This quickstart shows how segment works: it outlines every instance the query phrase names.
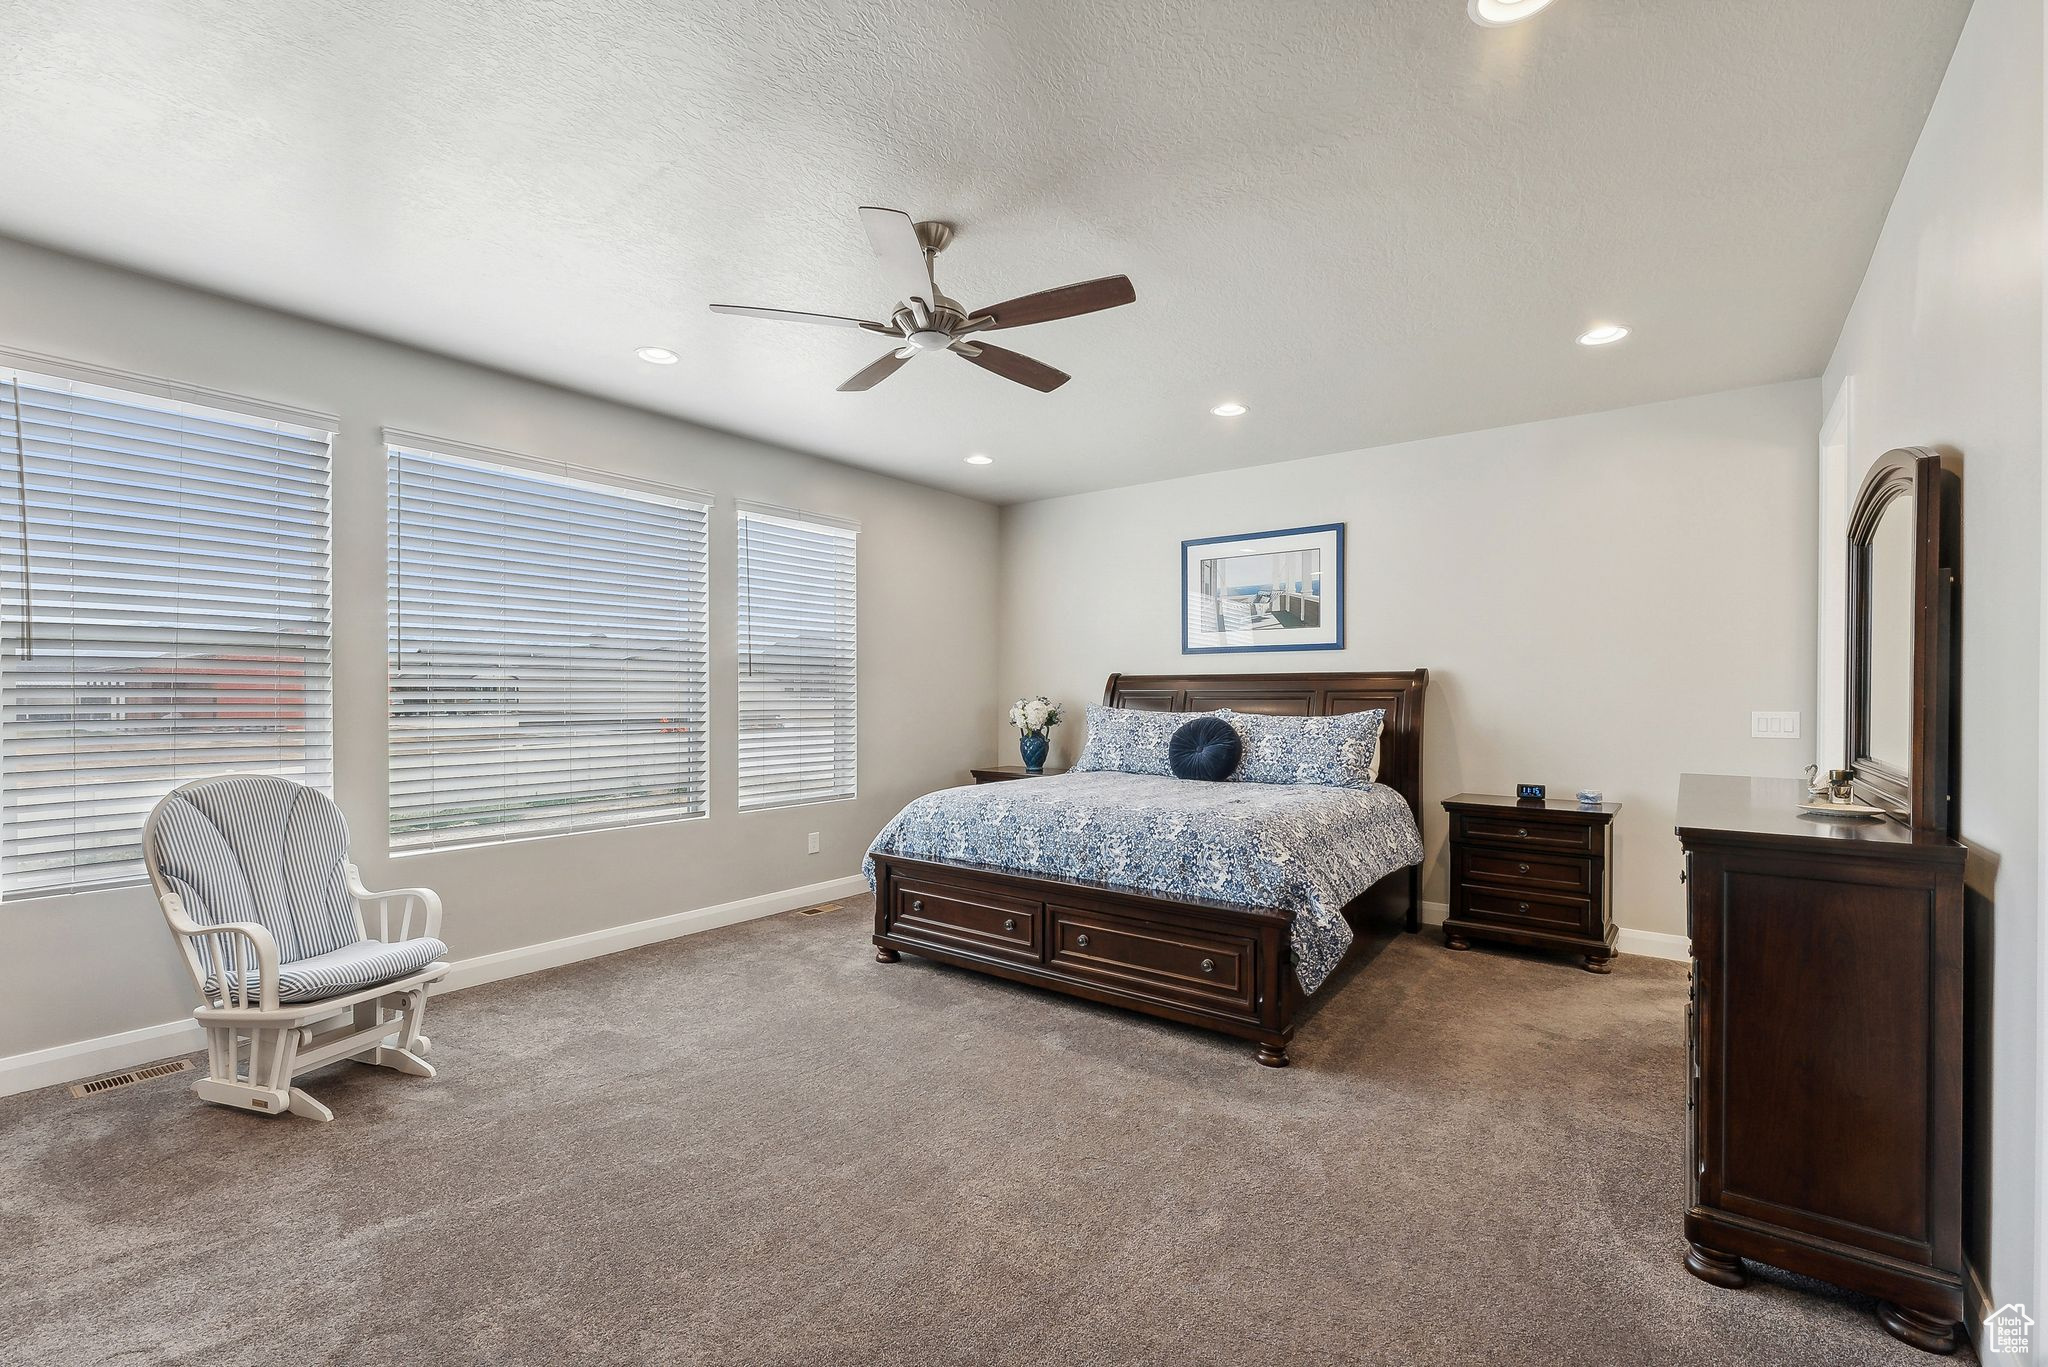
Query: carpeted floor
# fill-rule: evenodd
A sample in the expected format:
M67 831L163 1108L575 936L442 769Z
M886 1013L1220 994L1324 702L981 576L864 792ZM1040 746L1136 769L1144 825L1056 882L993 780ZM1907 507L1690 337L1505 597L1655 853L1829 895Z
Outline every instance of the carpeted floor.
M1734 1293L1705 1286L1682 1271L1683 966L1625 956L1604 979L1560 961L1492 951L1447 952L1436 935L1383 937L1337 978L1297 1036L1290 1070L1256 1067L1250 1046L918 962L874 963L864 901L812 918L793 913L448 996L429 1013L438 1081L339 1064L306 1084L338 1114L331 1126L207 1108L176 1077L77 1102L56 1088L0 1101L0 1359L13 1363L1231 1364L1926 1364L1881 1332L1863 1299L1773 1273Z

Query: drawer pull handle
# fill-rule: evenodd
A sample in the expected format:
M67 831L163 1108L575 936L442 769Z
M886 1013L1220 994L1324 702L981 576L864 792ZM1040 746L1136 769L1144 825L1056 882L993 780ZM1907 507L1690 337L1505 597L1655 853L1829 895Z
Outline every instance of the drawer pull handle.
M1525 862L1518 864L1518 872L1522 874L1526 874L1530 872L1530 865Z
M912 906L913 912L922 912L924 908L924 902L920 899L913 899Z
M1518 904L1518 911L1525 914L1529 912L1529 903L1523 902Z
M1003 923L1003 929L1007 932L1014 932L1016 929L1016 922L1014 918L1006 918Z
M1528 830L1525 828L1519 828L1517 831L1518 838L1528 838Z
M1206 974L1213 974L1215 970L1215 963L1213 959L1204 958L1201 962L1201 971Z
M1088 947L1090 940L1088 934L1081 934L1077 936L1076 943L1077 947L1082 948Z

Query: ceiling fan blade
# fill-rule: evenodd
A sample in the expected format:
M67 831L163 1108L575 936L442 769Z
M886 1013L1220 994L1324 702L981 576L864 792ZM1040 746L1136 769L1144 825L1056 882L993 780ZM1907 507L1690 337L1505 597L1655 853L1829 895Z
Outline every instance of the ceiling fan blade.
M840 316L785 310L724 304L711 304L711 311L723 314L842 327L853 327L895 335L897 330L893 325Z
M994 321L977 330L985 331L1025 325L1085 314L1131 303L1135 301L1135 290L1127 276L1117 275L1028 294L975 311L973 318L992 317Z
M932 280L927 257L910 216L898 210L863 205L859 212L873 252L879 260L891 285L904 300L918 298L930 303L937 292Z
M1072 378L1065 373L1018 353L983 342L968 343L949 348L971 362L1002 377L1042 392L1052 392Z
M837 392L856 392L869 390L893 373L917 353L913 350L905 348L890 351L839 386Z

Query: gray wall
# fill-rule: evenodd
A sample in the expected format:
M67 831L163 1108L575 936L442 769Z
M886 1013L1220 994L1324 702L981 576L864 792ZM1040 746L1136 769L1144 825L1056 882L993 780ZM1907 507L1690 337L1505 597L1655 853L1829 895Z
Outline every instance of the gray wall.
M1445 820L1435 801L1462 790L1510 794L1516 781L1546 782L1560 795L1591 785L1618 802L1616 919L1626 928L1676 935L1685 930L1673 809L1681 771L1796 774L1808 760L1808 742L1751 740L1750 709L1810 709L1814 690L1814 441L1819 418L1814 382L1796 382L1008 507L1003 512L1001 687L1004 698L1042 691L1074 707L1099 699L1108 672L1431 669L1425 713L1425 899L1443 901ZM1347 646L1340 652L1182 656L1178 601L1182 539L1337 521L1347 523ZM1081 725L1054 730L1056 762L1079 753ZM998 723L993 742L1015 763L1015 738Z
M336 789L370 885L427 884L441 892L447 908L444 936L458 958L490 953L852 874L871 835L912 795L967 779L963 767L985 755L993 707L996 510L989 505L0 239L0 344L339 415L334 471ZM384 425L701 488L719 497L712 524L712 813L699 820L388 859L385 846L385 472L379 429ZM734 497L855 517L860 523L860 797L852 801L741 815L734 811ZM190 1012L192 991L145 889L8 902L0 912L0 1057L176 1019ZM805 835L821 832L822 853L806 857Z
M2039 1308L2036 1226L2040 1173L2037 1077L2040 1019L2043 420L2043 11L2039 0L1979 0L1966 25L1824 379L1825 396L1851 381L1851 497L1871 462L1893 447L1924 444L1960 452L1964 487L1960 826L1967 845L1971 952L1971 1252L1995 1305L2022 1300Z

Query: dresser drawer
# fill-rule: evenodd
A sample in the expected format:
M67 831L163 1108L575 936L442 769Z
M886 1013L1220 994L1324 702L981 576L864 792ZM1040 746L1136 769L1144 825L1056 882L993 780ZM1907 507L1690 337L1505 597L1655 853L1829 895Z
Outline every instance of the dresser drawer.
M1466 916L1470 918L1590 933L1595 927L1592 901L1587 898L1576 898L1546 893L1516 893L1466 885L1462 890Z
M1255 1005L1256 940L1219 936L1051 905L1046 908L1049 927L1048 962L1069 973L1165 1000L1251 1012Z
M894 887L887 928L889 934L940 946L1035 962L1041 961L1042 909L1038 903L970 890L918 882L903 882Z
M1502 851L1481 847L1470 848L1460 847L1457 852L1459 866L1452 874L1457 883L1480 883L1517 890L1558 892L1587 895L1593 892L1593 861L1589 858L1567 858L1534 851Z
M1460 813L1457 817L1456 839L1495 845L1591 853L1596 850L1596 833L1592 826L1578 823L1477 817Z

